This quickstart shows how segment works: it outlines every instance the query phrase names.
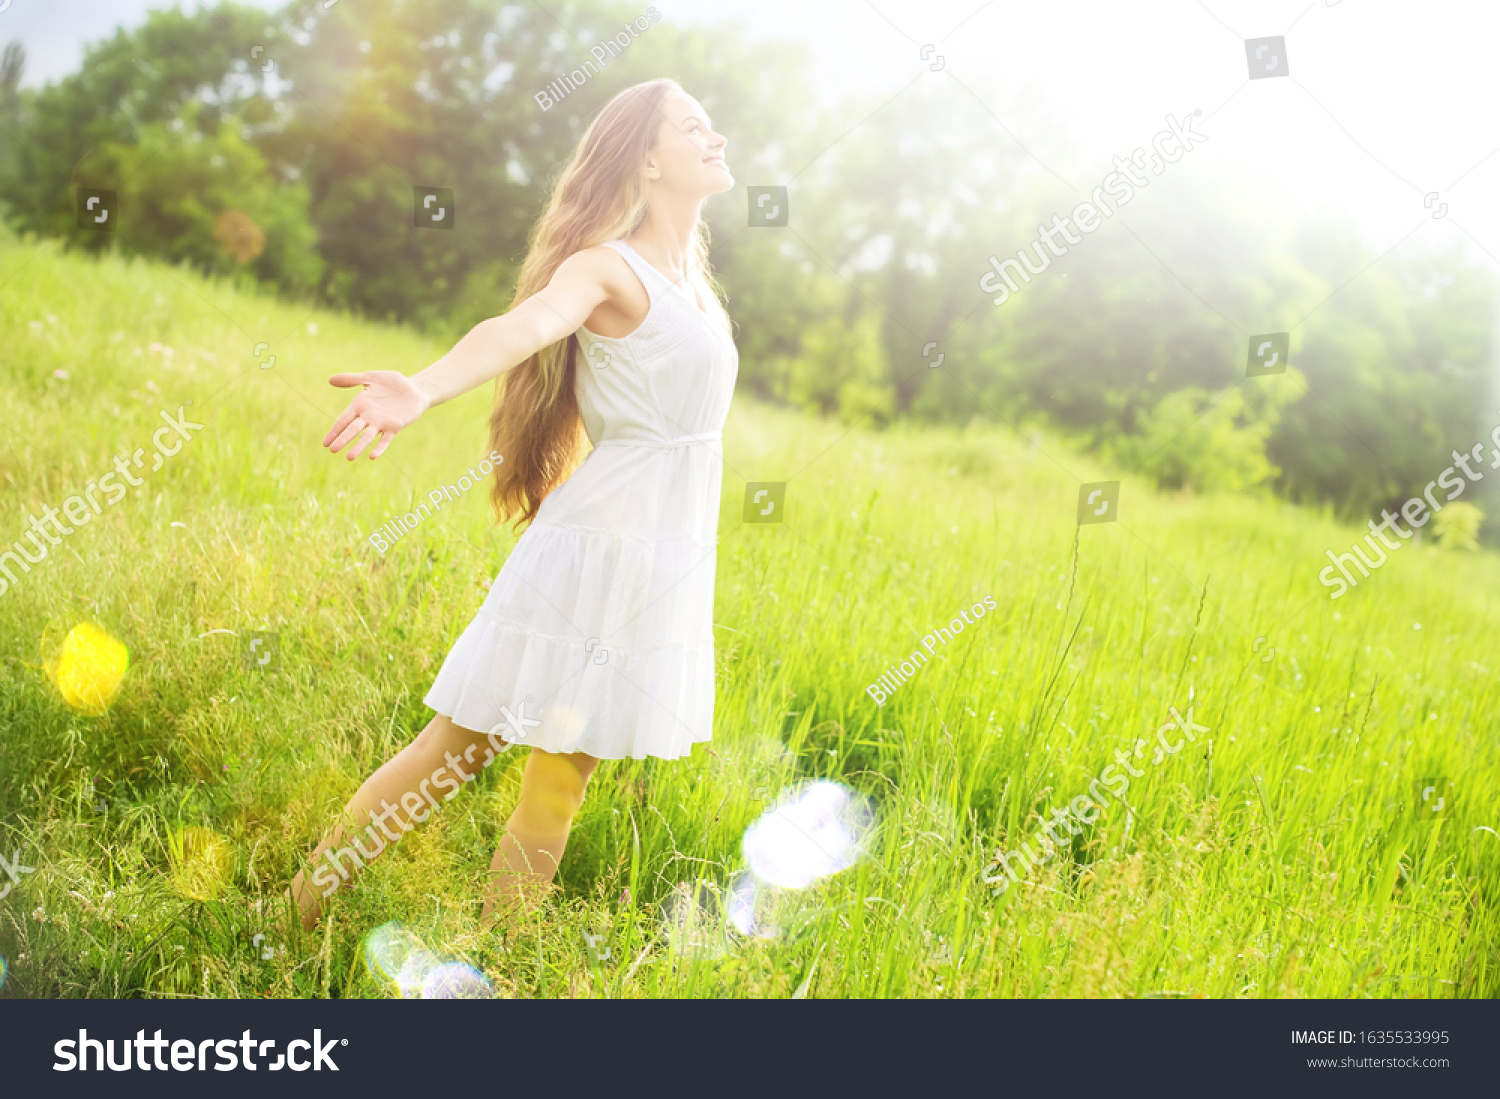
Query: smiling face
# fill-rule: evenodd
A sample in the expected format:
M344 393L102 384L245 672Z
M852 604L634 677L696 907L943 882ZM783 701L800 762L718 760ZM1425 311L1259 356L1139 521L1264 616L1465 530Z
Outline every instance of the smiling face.
M655 146L647 157L644 168L647 180L676 192L700 198L724 192L734 187L734 180L727 167L724 155L727 140L712 129L707 113L695 99L674 90L662 99L659 112L662 116Z

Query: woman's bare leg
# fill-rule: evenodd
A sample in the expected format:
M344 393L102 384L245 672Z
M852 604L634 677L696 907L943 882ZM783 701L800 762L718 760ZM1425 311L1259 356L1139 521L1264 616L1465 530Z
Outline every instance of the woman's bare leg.
M528 901L541 895L553 879L567 843L572 821L581 805L590 778L599 760L582 752L565 756L532 748L523 777L521 799L507 825L490 867L490 885L486 897L481 921L487 926L512 915Z
M467 782L463 775L476 775L493 755L486 734L456 726L448 717L437 714L417 737L371 775L348 802L339 823L332 828L314 852L308 870L299 871L292 885L292 895L298 906L304 928L311 930L321 917L324 900L357 876L361 864L366 864L415 826L407 821L425 820L433 811L431 802L446 800L442 785L434 789L430 778L440 769L446 770L449 782ZM410 806L421 800L420 808L401 807L406 796ZM335 859L325 860L325 851L333 850ZM348 876L335 872L334 866L343 867Z

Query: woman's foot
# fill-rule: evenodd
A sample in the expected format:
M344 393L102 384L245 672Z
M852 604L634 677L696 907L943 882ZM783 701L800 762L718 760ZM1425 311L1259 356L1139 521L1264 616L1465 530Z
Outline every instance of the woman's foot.
M295 877L285 896L297 913L302 927L305 931L314 931L321 920L326 904L326 899L323 893L309 877L308 869L304 868ZM328 842L324 841L314 853L313 857L315 861Z
M489 868L489 885L484 892L484 909L480 916L480 926L485 931L508 934L510 930L542 906L556 888L550 876L544 877L525 863L526 853L508 832L501 839ZM542 855L539 861L555 874L557 865Z
M322 911L321 899L313 892L311 901L307 899L308 891L303 888L304 884L299 876L285 894L284 898L289 910L297 913L298 920L304 931L314 931L321 919Z

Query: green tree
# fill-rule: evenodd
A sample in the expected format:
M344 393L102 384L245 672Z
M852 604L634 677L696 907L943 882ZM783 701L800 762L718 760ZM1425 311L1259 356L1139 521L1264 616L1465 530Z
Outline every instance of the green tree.
M206 130L217 130L220 115L233 114L262 91L265 74L251 64L252 45L264 37L265 12L232 3L187 14L177 10L154 11L135 31L119 30L112 39L87 48L80 71L21 98L15 148L8 163L0 166L0 187L11 217L21 228L70 237L75 243L100 247L108 235L75 229L73 187L108 185L93 178L101 163L89 155L102 146L135 144L145 126L172 121L186 104L195 100L205 105L195 118Z
M203 270L224 274L245 270L256 278L296 292L316 287L323 263L314 249L314 232L308 218L308 198L304 185L274 179L261 153L243 137L238 119L223 116L210 132L201 124L202 105L190 102L171 121L144 125L133 143L105 143L90 157L92 175L118 191L121 213L118 242L133 251L190 263Z
M1150 410L1140 415L1138 432L1113 438L1104 447L1123 467L1153 477L1161 488L1192 487L1199 490L1245 491L1265 483L1281 472L1266 458L1266 441L1280 407L1273 407L1269 416L1249 408L1243 391L1235 387L1217 398L1192 385L1167 394ZM1283 402L1292 398L1290 390L1283 390Z
M778 117L795 117L802 53L789 59L773 47L656 22L635 37L580 88L546 110L534 97L560 75L595 59L594 48L643 13L640 5L595 0L541 6L497 0L438 0L420 5L383 0L327 10L308 0L289 8L283 44L277 45L278 69L294 90L295 118L287 130L268 139L276 160L308 178L321 253L328 263L326 293L368 313L452 329L504 310L533 226L559 170L592 117L609 98L632 84L669 73L702 102L720 128L734 136L734 168L747 169L760 145L771 142ZM413 226L413 186L451 187L457 202L453 232ZM733 270L737 254L730 248L720 261Z
M1306 322L1301 348L1292 358L1308 378L1308 395L1288 408L1269 441L1269 455L1283 471L1278 487L1296 502L1331 502L1350 518L1370 515L1415 495L1453 461L1451 453L1488 436L1493 419L1484 414L1489 393L1490 325L1495 299L1493 279L1455 254L1399 257L1369 267L1375 256L1346 228L1312 225L1303 233L1297 251L1321 282L1309 304L1329 298Z
M21 43L12 41L0 53L0 139L0 181L4 180L12 170L11 165L16 155L22 126L22 101L19 85L25 66L25 50ZM0 194L0 217L6 214L6 203Z
M864 311L851 322L839 316L826 317L803 330L798 354L782 358L773 367L781 394L794 405L823 414L838 414L847 422L889 424L894 414L894 396L887 375L877 315Z

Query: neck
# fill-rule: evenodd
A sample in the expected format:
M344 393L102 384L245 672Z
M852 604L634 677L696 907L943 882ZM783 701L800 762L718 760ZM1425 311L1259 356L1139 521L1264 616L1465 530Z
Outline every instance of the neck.
M688 276L693 253L695 233L700 214L701 202L668 202L655 197L648 202L647 213L641 225L632 236L630 243L658 268L680 278Z

